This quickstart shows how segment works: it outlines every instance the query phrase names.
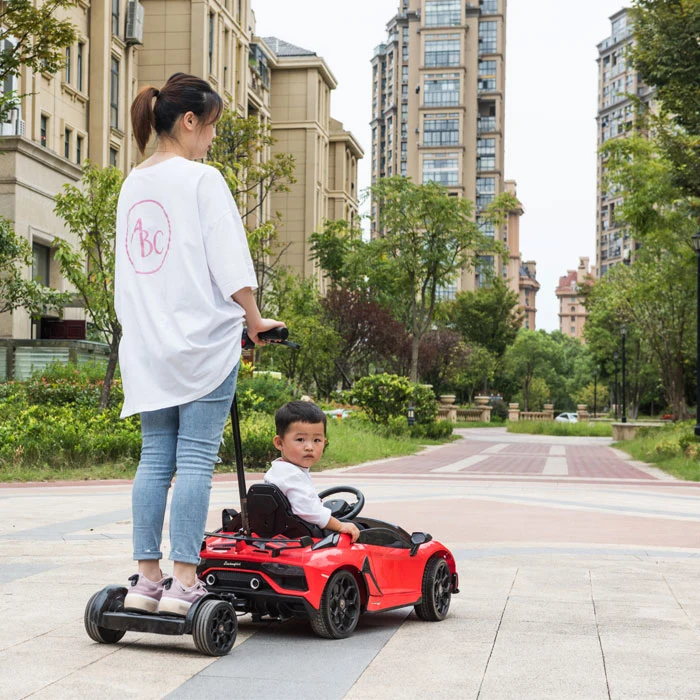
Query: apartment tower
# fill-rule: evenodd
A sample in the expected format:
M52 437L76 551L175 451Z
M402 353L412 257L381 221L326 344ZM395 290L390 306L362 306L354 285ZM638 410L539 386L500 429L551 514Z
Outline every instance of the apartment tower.
M372 182L395 175L409 176L416 183L438 182L448 188L451 194L475 201L477 220L484 234L503 240L503 231L482 220L480 213L504 188L504 128L506 0L484 0L466 3L461 0L401 0L398 13L387 23L387 41L376 48L372 61ZM442 290L447 298L462 290L472 290L485 281L486 270L509 277L509 260L490 255L481 255L475 270L465 270L452 288ZM510 285L518 290L518 275L516 271ZM376 204L371 213L376 218Z
M555 293L559 302L559 313L560 331L565 335L585 341L583 331L588 314L587 310L584 304L583 292L586 285L590 284L596 277L595 267L588 266L591 260L587 257L580 257L577 269L573 270L568 270L566 275L561 277Z
M610 17L611 35L598 44L598 111L597 115L598 149L611 139L623 137L633 129L638 117L638 107L634 101L635 97L648 106L653 106L653 89L643 83L637 71L633 69L628 58L628 52L633 42L633 31L628 10L624 8ZM597 276L602 277L613 266L622 262L628 264L633 260L636 244L627 228L616 220L615 209L623 201L619 194L607 191L605 184L605 159L599 153L597 163L597 215L596 234Z

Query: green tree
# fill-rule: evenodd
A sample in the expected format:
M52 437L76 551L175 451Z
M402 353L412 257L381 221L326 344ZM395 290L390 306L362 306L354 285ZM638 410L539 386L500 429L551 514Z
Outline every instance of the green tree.
M210 150L209 159L222 173L236 202L246 229L248 241L258 280L257 300L259 307L263 308L266 291L276 272L281 256L286 248L279 245L278 227L281 221L281 214L275 211L270 219L266 217L267 203L272 194L289 191L294 182L294 155L281 153L268 156L269 149L277 142L271 135L271 126L252 116L247 118L226 110L217 124L217 135Z
M417 381L420 340L432 326L439 289L452 282L461 270L473 266L477 253L495 250L493 243L482 235L472 217L473 205L469 200L450 196L445 188L435 183L416 185L410 179L397 176L383 179L371 187L372 196L378 203L380 216L376 226L383 235L370 243L376 254L368 257L372 268L366 271L374 289L384 289L390 300L393 314L404 326L411 335L412 349L410 375L411 381Z
M551 398L551 391L545 379L536 375L532 379L528 387L528 392L526 398L524 391L515 395L513 401L524 407L522 410L527 411L542 411L544 408L544 404L550 402Z
M474 291L457 293L455 300L447 305L446 314L451 324L461 335L468 344L476 344L485 348L495 357L500 358L504 355L507 348L513 343L524 320L524 314L520 308L518 294L510 289L506 282L499 277L495 277L491 283Z
M552 357L555 351L553 342L548 334L544 330L536 331L521 329L512 346L507 349L505 356L505 370L519 385L522 398L521 408L526 411L531 410L532 403L531 396L531 385L536 376L540 376L546 383L546 375L550 374Z
M468 353L454 380L454 384L457 390L466 394L468 402L472 404L475 392L481 391L493 381L498 363L494 355L486 348L477 344L471 344L468 348Z
M17 236L8 220L0 217L0 313L6 313L21 308L27 310L31 316L39 316L45 307L61 308L71 300L73 295L69 292L60 292L33 280L25 278L26 270L32 266L32 250L27 240Z
M630 15L634 24L635 42L632 51L632 61L646 84L656 88L656 98L662 108L659 118L651 117L659 145L672 167L675 182L691 195L700 197L700 172L697 167L700 156L700 42L700 4L695 0L634 0Z
M116 215L117 203L123 179L121 171L113 167L101 169L87 162L84 170L80 188L73 185L65 185L62 192L55 197L55 211L64 221L79 243L75 249L67 241L58 238L53 242L56 247L55 257L60 264L62 273L78 291L90 321L107 342L110 350L100 404L101 409L106 408L118 359L118 348L122 332L114 307L114 294Z
M65 48L74 43L76 38L75 28L68 20L61 20L56 17L57 11L78 6L77 0L47 0L41 4L28 0L6 0L0 4L0 45L5 46L0 53L0 84L8 85L8 78L17 78L22 65L47 74L54 74L65 65ZM5 90L0 95L0 121L7 121L9 111L16 107L21 96L14 90Z

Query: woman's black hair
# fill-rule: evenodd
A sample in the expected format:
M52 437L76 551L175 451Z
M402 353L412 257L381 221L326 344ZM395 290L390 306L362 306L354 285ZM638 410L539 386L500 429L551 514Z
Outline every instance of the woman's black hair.
M143 87L137 95L131 107L131 115L133 130L139 150L143 154L153 129L159 135L163 133L169 134L178 118L182 115L190 111L206 124L216 123L223 110L223 100L208 82L198 77L180 72L172 75L160 90L152 86Z

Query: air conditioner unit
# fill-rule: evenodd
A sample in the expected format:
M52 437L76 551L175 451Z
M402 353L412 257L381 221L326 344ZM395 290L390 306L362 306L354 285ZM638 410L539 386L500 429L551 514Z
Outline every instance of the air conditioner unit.
M129 0L127 8L127 14L125 40L128 45L139 44L143 44L144 6L137 0Z

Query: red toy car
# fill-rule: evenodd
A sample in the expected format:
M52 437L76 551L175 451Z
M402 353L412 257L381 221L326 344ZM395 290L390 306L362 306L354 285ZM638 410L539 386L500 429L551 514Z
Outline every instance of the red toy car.
M343 638L352 634L362 613L378 612L411 605L421 619L435 621L443 620L448 613L452 593L458 593L458 576L453 556L446 547L425 533L417 532L410 535L400 527L383 521L359 516L365 501L361 492L349 486L335 487L319 494L322 499L340 492L353 493L358 500L352 505L341 499L326 501L334 517L353 521L361 531L358 541L353 544L349 535L322 531L294 515L286 498L276 486L256 483L247 494L247 528L244 515L225 509L222 529L208 535L203 544L198 572L210 592L232 603L238 612L251 612L254 620L300 618L309 619L314 633L327 638Z

